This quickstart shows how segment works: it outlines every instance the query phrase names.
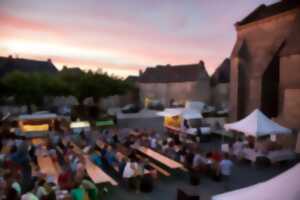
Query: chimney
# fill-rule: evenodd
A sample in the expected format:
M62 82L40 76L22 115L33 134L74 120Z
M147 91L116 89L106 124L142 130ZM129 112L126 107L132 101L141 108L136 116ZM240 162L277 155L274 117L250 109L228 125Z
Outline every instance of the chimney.
M139 75L140 77L143 73L142 69L139 69Z
M205 66L205 64L203 60L200 60L199 63L199 65Z
M47 60L48 63L52 63L52 61L49 57Z

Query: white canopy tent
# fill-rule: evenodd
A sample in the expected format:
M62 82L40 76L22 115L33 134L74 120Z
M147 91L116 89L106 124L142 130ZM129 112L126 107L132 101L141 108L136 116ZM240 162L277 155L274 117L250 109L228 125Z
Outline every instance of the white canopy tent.
M224 127L227 130L233 130L245 133L247 135L253 136L257 137L267 135L287 134L291 134L291 130L280 125L274 122L264 115L260 110L257 109L253 111L253 112L243 119L237 122L232 123L228 124L225 124Z
M161 112L159 112L156 114L160 116L169 117L180 116L185 119L199 119L203 118L201 114L198 110L183 108L168 108Z
M190 119L199 119L203 118L202 114L199 112L195 110L189 109L185 109L181 114L181 116L185 119L189 120Z
M200 112L201 113L202 113L205 106L205 103L200 101L187 101L185 105L186 110L187 109L196 110Z
M259 183L252 186L229 192L213 196L211 200L255 200L253 199L260 200L300 200L300 183L299 179L300 171L300 164L297 165L283 173L265 182Z

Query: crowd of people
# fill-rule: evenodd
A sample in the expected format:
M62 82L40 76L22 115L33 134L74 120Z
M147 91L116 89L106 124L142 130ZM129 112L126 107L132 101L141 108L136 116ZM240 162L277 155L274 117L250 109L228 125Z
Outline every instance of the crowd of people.
M126 175L122 178L135 178L137 174L142 175L138 172L145 170L140 170L141 167L145 166L145 160L137 159L136 158L137 151L135 149L140 146L147 147L152 149L172 159L181 163L190 171L192 179L195 179L194 182L199 182L199 180L202 175L206 175L217 181L224 179L224 182L227 183L231 174L233 163L230 159L230 155L217 150L205 152L201 149L201 145L198 142L189 140L187 136L172 134L160 134L152 130L125 130L109 129L96 133L97 137L95 141L101 140L110 146L104 145L105 152L109 152L108 155L100 153L98 159L105 162L105 159L115 161L115 163L109 162L107 163L117 164L120 170L120 174ZM118 156L119 152L124 148L120 148L120 146L126 147L126 148L132 150L126 154L128 156L122 157ZM154 179L157 175L157 172L153 169L151 173ZM100 162L96 159L93 159L95 163ZM151 171L150 166L147 170ZM227 184L225 187L228 188Z
M83 131L79 133L72 133L72 131L66 131L63 133L50 133L48 138L43 142L35 144L31 139L22 138L15 136L1 138L0 147L0 199L17 200L56 199L62 197L68 197L75 200L93 200L98 199L99 193L106 192L106 188L99 189L91 180L88 176L85 169L85 161L83 154L87 155L92 162L106 172L117 174L124 183L129 189L133 189L137 192L150 192L153 188L153 183L157 178L159 173L156 168L151 165L151 160L136 150L140 146L148 147L166 156L183 164L190 171L192 184L198 184L201 176L206 175L217 181L223 179L227 184L231 173L233 164L230 160L228 154L223 154L219 151L205 152L201 149L201 145L197 142L190 141L182 135L160 134L153 130L129 130L112 128L101 130L93 130L89 132ZM53 162L57 164L59 173L57 178L41 172L38 161L38 156L48 156ZM78 145L82 150L82 154L75 151L73 144Z
M70 148L63 146L61 139L57 140L59 142L54 145L53 141L46 139L41 143L35 144L33 140L15 136L5 137L6 138L1 137L1 144L0 148L1 153L0 160L0 199L11 200L50 200L55 199L94 200L98 199L98 195L99 191L95 184L87 177L82 161L81 156L75 153ZM39 157L49 157L53 163L55 163L57 167L58 177L43 173L39 166L38 161Z

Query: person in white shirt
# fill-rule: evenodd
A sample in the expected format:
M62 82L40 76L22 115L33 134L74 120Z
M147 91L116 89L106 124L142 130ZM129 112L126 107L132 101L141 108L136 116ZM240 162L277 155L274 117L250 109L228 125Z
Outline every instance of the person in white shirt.
M125 167L123 171L123 178L128 179L133 177L134 176L135 176L136 171L138 168L138 166L137 162L128 161L125 166Z
M156 149L157 147L157 140L155 136L151 136L150 139L150 146L152 149Z
M199 152L197 152L194 157L193 160L193 168L200 168L206 165L207 163L207 159L202 156Z
M222 177L223 182L224 180L224 188L225 190L229 190L230 178L230 177L232 173L233 163L229 158L229 154L225 152L224 157L219 164L220 170Z
M233 153L239 160L242 156L243 150L244 145L241 140L237 140L233 145Z
M130 159L126 164L123 173L123 177L126 181L127 179L127 184L129 189L135 189L137 193L139 190L139 177L137 176L141 175L138 173L140 168L139 165L135 159Z

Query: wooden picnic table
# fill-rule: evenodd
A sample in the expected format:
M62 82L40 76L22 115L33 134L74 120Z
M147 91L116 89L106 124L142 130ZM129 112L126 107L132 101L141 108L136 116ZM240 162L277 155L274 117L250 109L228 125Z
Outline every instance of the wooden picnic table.
M153 150L149 148L140 146L141 147L136 147L137 150L153 159L158 161L168 167L172 169L182 169L183 171L187 171L186 170L182 164L167 157L161 154L156 152Z
M44 138L35 138L31 139L32 144L37 145L45 145L48 141L48 139Z
M88 174L95 184L108 182L112 184L113 186L117 186L118 184L116 181L104 172L103 172L101 168L100 168L96 165L90 160L88 155L83 155L85 163L85 167ZM73 147L74 152L81 155L84 154L82 151L75 143L71 142L71 144Z
M122 145L117 145L116 149L119 154L123 157L127 157L129 153L128 149ZM170 173L153 163L151 162L149 162L149 164L152 168L156 170L160 173L165 176L170 176ZM104 145L106 145L106 143L105 143L101 140L97 140L96 145L100 148ZM140 159L142 159L142 157L138 155L136 156ZM147 170L145 170L145 174L149 173L149 171Z
M88 156L89 155L84 155L85 160L85 164L86 170L90 177L95 183L99 183L110 182L113 186L117 186L118 184L114 179L109 176L104 172L97 166L95 164L91 162Z
M8 146L3 146L1 152L1 154L8 154L11 150L11 146L10 146L6 145Z
M160 173L165 176L170 176L171 174L165 170L154 163L153 162L149 162L149 164L152 168L156 170ZM129 151L128 148L124 147L126 146L121 145L117 145L117 150L121 153L126 154L128 156ZM136 156L140 159L141 159L143 158L139 155Z
M58 179L60 172L61 174L61 169L58 163L54 163L54 161L48 156L42 156L42 155L37 157L38 166L39 166L41 172L47 174L48 176L52 176L56 182L56 184Z

